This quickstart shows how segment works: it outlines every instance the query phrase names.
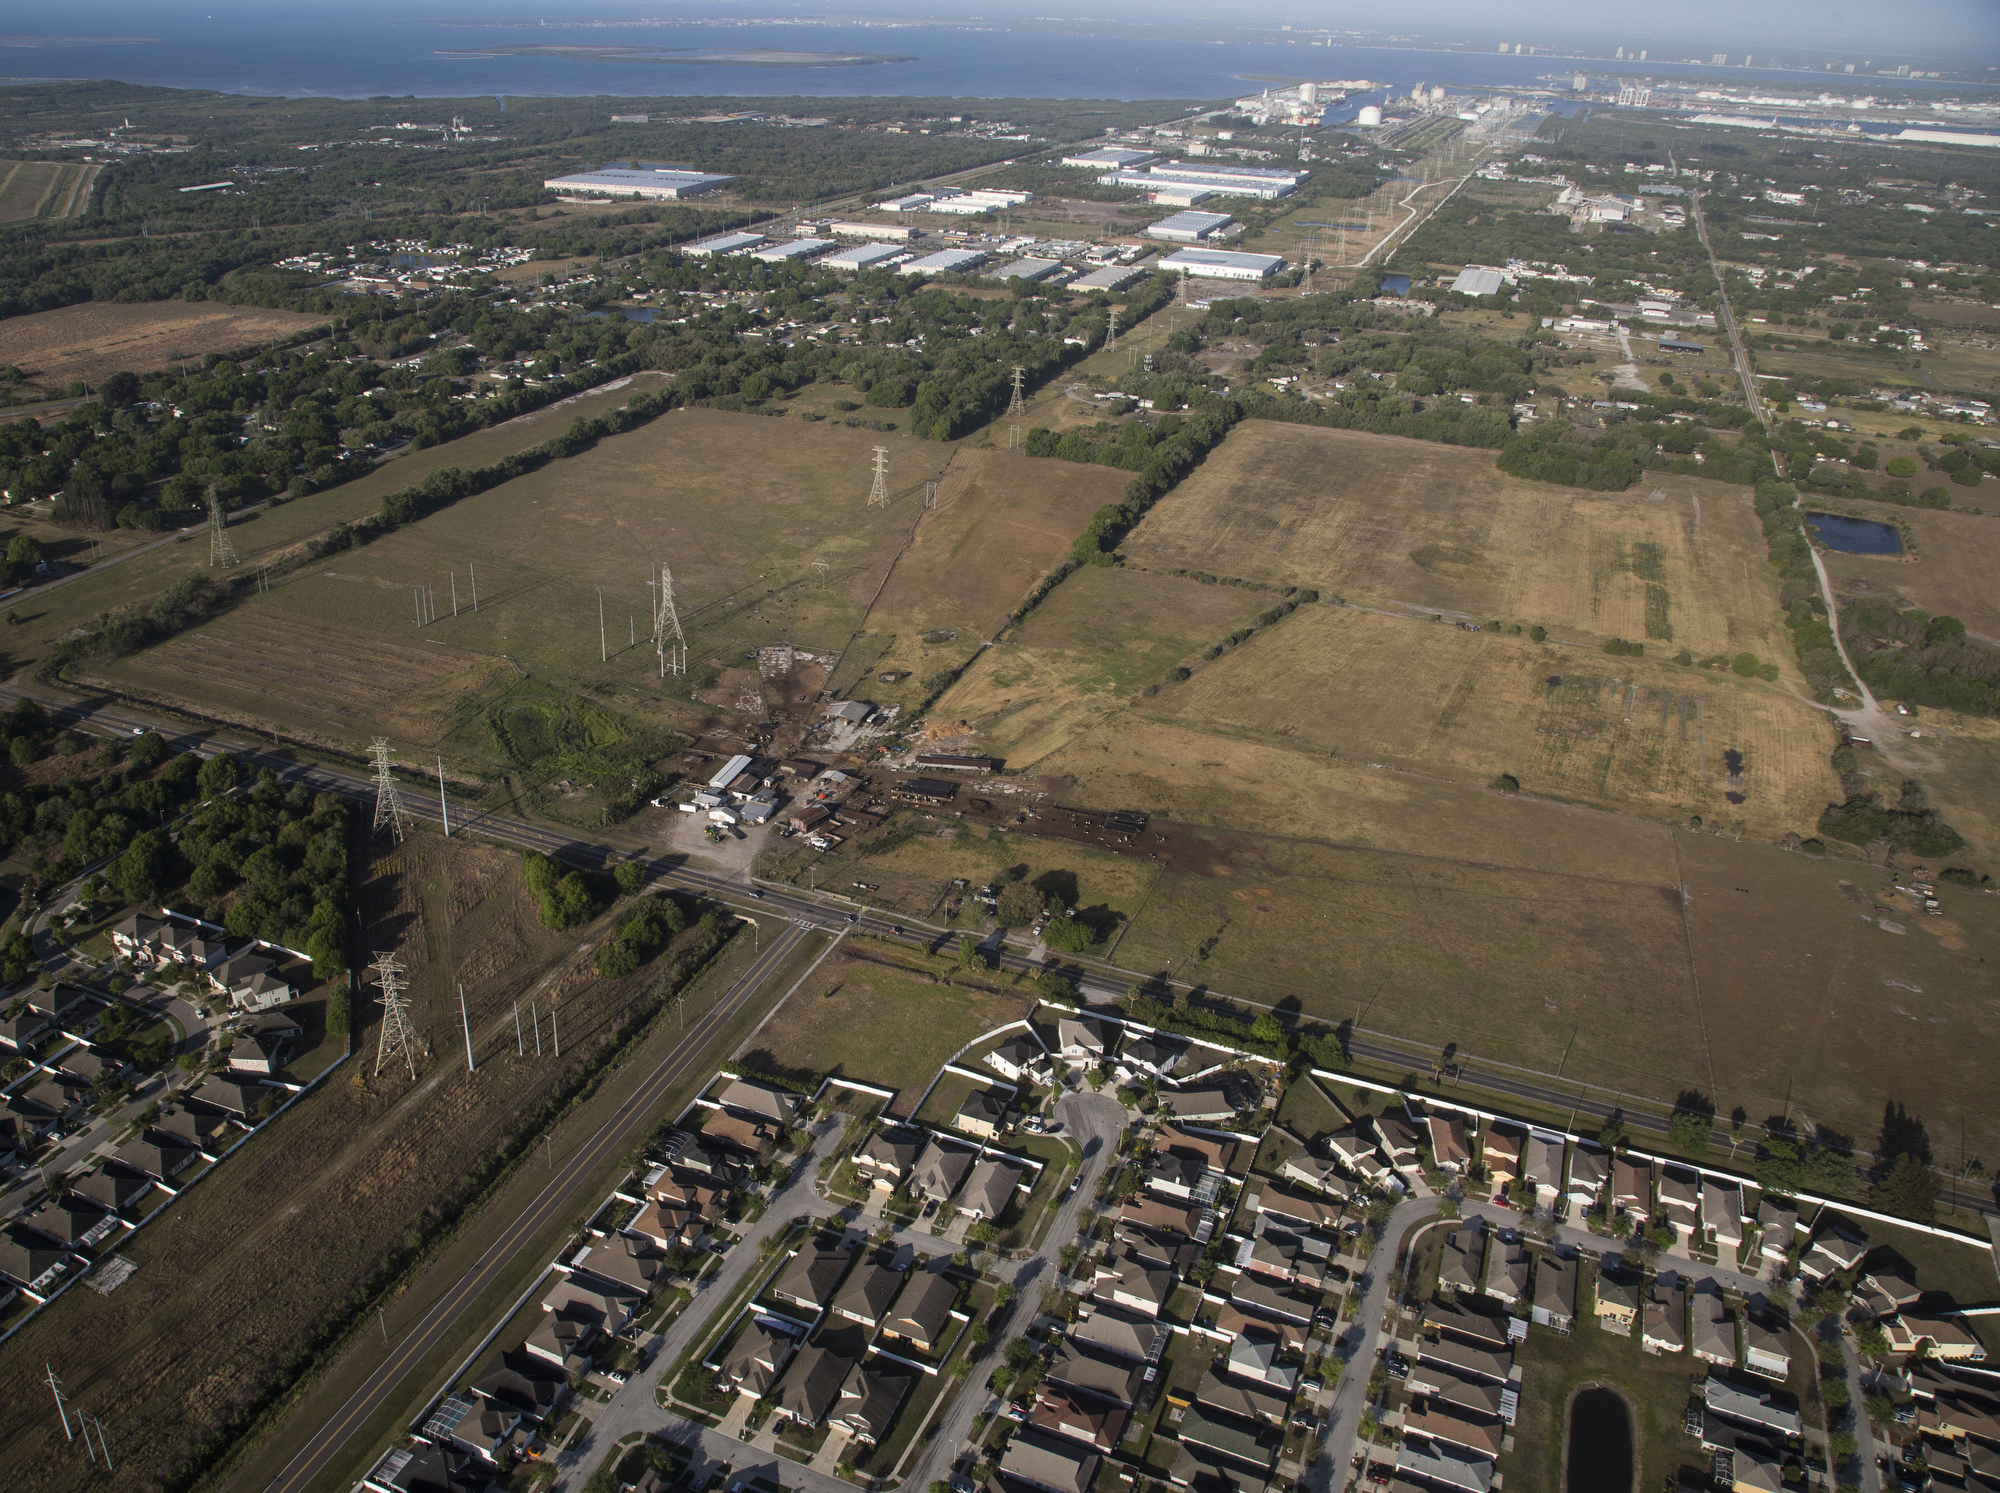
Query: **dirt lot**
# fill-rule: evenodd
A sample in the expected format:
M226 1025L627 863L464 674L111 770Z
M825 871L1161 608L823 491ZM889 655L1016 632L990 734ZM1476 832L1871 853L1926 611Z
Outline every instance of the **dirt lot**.
M908 1117L936 1073L962 1046L988 1031L1026 1016L1035 1003L1032 994L1003 993L939 984L934 974L904 967L901 961L848 951L826 959L762 1030L745 1059L757 1067L822 1072L897 1090L889 1112Z
M1496 471L1492 454L1405 439L1248 421L1145 518L1123 546L1132 559L1154 570L1185 568L1254 580L1308 586L1353 601L1473 620L1545 625L1560 636L1650 641L1704 656L1748 650L1789 668L1790 649L1781 645L1775 574L1758 563L1764 545L1745 491L1691 478L1649 477L1625 494L1602 494L1512 479Z
M135 304L89 302L0 321L0 364L18 365L32 382L57 389L79 379L93 384L115 371L152 372L183 358L196 359L209 352L228 352L326 324L327 318L262 308L165 301Z
M18 1426L9 1443L44 1469L35 1486L66 1490L94 1483L89 1464L62 1445L60 1426L32 1395L43 1360L60 1361L68 1393L82 1405L116 1406L121 1486L155 1486L172 1462L256 1391L439 1201L443 1189L481 1163L594 1050L649 975L604 983L583 969L577 934L543 930L523 886L518 855L418 833L395 850L371 855L360 891L366 949L396 949L411 970L411 1017L421 1039L417 1081L392 1066L376 1077L374 1005L365 1007L355 1056L120 1251L140 1267L112 1296L76 1289L27 1328L0 1368L0 1383L16 1405L36 1404L34 1419ZM513 1001L535 999L547 1041L551 1002L559 1003L563 1058L514 1057ZM463 1068L454 985L463 980L481 1067L469 1081Z
M1902 526L1915 542L1903 555L1859 556L1823 549L1822 557L1843 601L1888 595L1932 613L1956 616L1984 640L2000 646L2000 600L1991 581L2000 570L2000 519L1983 515L1910 508L1865 510L1837 500L1827 506L1837 512L1851 511Z
M1679 820L1693 813L1742 823L1760 840L1810 834L1823 806L1842 797L1828 758L1837 741L1826 715L1774 686L1728 673L1628 657L1323 605L1303 608L1181 683L1135 705L1133 712L1238 739L1281 742L1291 749L1483 783L1511 773L1526 792Z

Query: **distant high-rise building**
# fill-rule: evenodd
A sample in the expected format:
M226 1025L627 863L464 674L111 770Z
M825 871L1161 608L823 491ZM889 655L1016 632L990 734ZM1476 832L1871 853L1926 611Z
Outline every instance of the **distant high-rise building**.
M1711 65L1720 66L1727 64L1728 57L1726 53L1720 53L1712 55Z
M1585 74L1579 73L1573 76L1572 87L1574 91L1583 91L1587 89L1588 79Z
M1622 45L1616 48L1614 56L1616 60L1623 60L1625 56L1625 50Z
M1844 71L1848 74L1853 74L1856 70L1854 64L1850 63L1844 65Z
M1648 49L1641 49L1638 54L1638 59L1643 62L1648 59Z
M1498 53L1503 55L1509 53L1509 44L1503 42L1498 45Z

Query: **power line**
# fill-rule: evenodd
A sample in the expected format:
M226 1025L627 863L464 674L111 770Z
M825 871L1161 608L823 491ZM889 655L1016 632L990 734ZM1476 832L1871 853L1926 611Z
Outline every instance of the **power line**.
M212 488L209 495L210 501L209 523L211 538L210 566L226 568L240 563L227 532L227 520L219 493Z
M888 507L889 497L886 480L888 452L886 447L873 447L874 459L874 479L868 499L868 507Z
M407 971L394 952L379 955L369 967L376 975L375 982L382 991L383 1015L376 1073L378 1077L389 1058L400 1055L407 1061L412 1079L416 1077L414 1036L409 1027L405 991L407 987Z
M687 673L688 648L675 603L671 570L664 562L660 568L653 639L660 662L660 674L663 679L669 672L679 675Z
M394 839L399 843L405 838L407 813L392 775L390 759L391 751L387 738L375 738L370 751L376 767L376 809L371 833L379 834L386 824L391 828Z

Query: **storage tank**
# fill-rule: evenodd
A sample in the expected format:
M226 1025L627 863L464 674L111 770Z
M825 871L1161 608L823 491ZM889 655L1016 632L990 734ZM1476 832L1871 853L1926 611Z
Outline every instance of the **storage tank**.
M1300 86L1300 102L1306 105L1312 105L1318 103L1318 85L1313 82L1306 82Z
M1433 85L1430 91L1430 98L1433 104L1440 104L1444 102L1446 95L1446 89L1441 85Z
M1383 118L1382 109L1378 106L1363 106L1358 113L1357 124L1362 127L1379 127L1382 123Z

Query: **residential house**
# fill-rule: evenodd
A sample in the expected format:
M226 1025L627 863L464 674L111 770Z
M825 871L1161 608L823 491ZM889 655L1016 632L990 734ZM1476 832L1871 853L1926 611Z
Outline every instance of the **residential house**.
M1483 1275L1486 1245L1483 1221L1475 1216L1446 1233L1441 1254L1438 1279L1440 1286L1456 1291L1469 1293L1477 1291Z
M1053 1080L1053 1060L1038 1042L1026 1035L1009 1040L986 1055L984 1062L1010 1082L1049 1085Z
M17 1223L11 1223L0 1228L0 1276L34 1297L44 1297L59 1280L68 1252L46 1237Z
M1317 1156L1309 1151L1300 1151L1287 1158L1280 1166L1281 1175L1287 1179L1322 1192L1343 1203L1353 1192L1339 1164L1334 1159Z
M1564 1139L1560 1135L1531 1129L1523 1149L1520 1180L1524 1187L1533 1186L1535 1206L1552 1209L1561 1189Z
M1497 1458L1502 1448L1505 1426L1497 1420L1467 1412L1463 1407L1441 1399L1434 1400L1426 1396L1412 1401L1405 1411L1405 1431L1448 1445L1489 1460Z
M115 1160L110 1160L97 1170L75 1181L72 1187L72 1195L85 1197L118 1214L150 1193L157 1184L151 1175Z
M1373 1141L1351 1125L1330 1133L1323 1140L1329 1154L1351 1173L1372 1185L1382 1183L1389 1176L1389 1168L1380 1156Z
M956 1199L956 1207L979 1220L998 1220L1014 1198L1022 1179L1021 1172L992 1160L984 1160L975 1165Z
M718 1368L718 1382L737 1393L759 1398L770 1392L798 1347L797 1339L767 1320L754 1318L745 1325Z
M1866 1243L1844 1229L1834 1226L1822 1227L1813 1237L1810 1246L1801 1259L1798 1272L1817 1286L1834 1275L1854 1269L1869 1249Z
M1641 1218L1650 1216L1652 1208L1652 1162L1619 1155L1613 1159L1611 1207L1617 1212Z
M1697 1235L1701 1225L1700 1210L1700 1180L1697 1175L1673 1166L1664 1166L1661 1172L1658 1187L1658 1206L1666 1221L1687 1240Z
M584 1372L588 1369L600 1332L598 1317L585 1308L548 1312L526 1338L523 1345L526 1352L572 1373Z
M866 1446L878 1445L910 1390L913 1378L908 1374L887 1372L871 1365L856 1362L844 1381L829 1417L832 1425L847 1432L850 1442Z
M776 1411L803 1427L817 1427L825 1421L839 1403L840 1392L856 1362L823 1346L809 1346L798 1351L781 1377L772 1395Z
M1782 1266L1788 1259L1796 1236L1797 1212L1795 1205L1783 1198L1767 1192L1760 1199L1757 1217L1760 1234L1760 1252L1762 1259L1774 1267Z
M1392 1168L1405 1173L1418 1170L1420 1156L1417 1131L1413 1125L1391 1113L1375 1117L1374 1124L1382 1151Z
M119 956L141 967L151 966L156 956L161 934L168 926L165 920L136 911L109 930L110 941Z
M651 1296L664 1266L664 1258L646 1241L619 1233L593 1243L578 1251L571 1261L571 1271L584 1281L601 1280L610 1290L644 1300Z
M1128 1029L1117 1059L1119 1064L1135 1076L1149 1075L1168 1079L1188 1052L1187 1044L1171 1040L1158 1033L1148 1036L1135 1034Z
M1279 1438L1267 1427L1255 1421L1241 1420L1212 1411L1197 1404L1184 1412L1177 1432L1182 1445L1198 1448L1219 1459L1268 1476L1275 1463L1279 1448Z
M1507 1244L1496 1242L1492 1249L1485 1289L1486 1293L1511 1308L1522 1302L1528 1295L1532 1266L1532 1256L1521 1243Z
M1504 1384L1511 1380L1513 1373L1513 1353L1504 1344L1498 1347L1469 1342L1447 1334L1436 1334L1419 1339L1418 1354L1420 1362L1446 1369L1462 1378Z
M1710 1374L1702 1387L1706 1417L1723 1418L1758 1429L1775 1436L1790 1438L1801 1435L1801 1418L1797 1410L1777 1404L1768 1391L1741 1386L1718 1374ZM1703 1446L1712 1445L1704 1435Z
M1684 1283L1656 1279L1648 1292L1642 1315L1642 1346L1648 1351L1658 1353L1680 1353L1687 1347L1688 1293Z
M428 1443L449 1446L471 1454L488 1468L512 1463L516 1446L524 1446L533 1433L522 1429L523 1417L509 1410L494 1407L467 1391L460 1391L441 1401L424 1421L418 1434Z
M826 1306L851 1261L845 1249L813 1239L799 1248L767 1289L772 1297L809 1311L814 1311Z
M602 1285L587 1276L572 1275L558 1279L542 1302L545 1312L589 1319L604 1338L616 1337L629 1326L643 1304L643 1297L606 1283Z
M1011 1123L1009 1100L996 1091L975 1090L967 1096L953 1120L954 1127L987 1141L997 1140Z
M295 992L291 984L278 973L279 966L275 960L246 949L237 954L218 961L208 969L206 977L213 992L227 997L233 1006L247 1010L263 1010L292 999Z
M1507 1190L1520 1176L1523 1136L1488 1124L1483 1134L1481 1163L1486 1173L1493 1194L1497 1196Z
M1406 1387L1412 1395L1422 1395L1435 1402L1452 1405L1482 1420L1511 1420L1514 1410L1513 1397L1506 1385L1460 1375L1439 1365L1421 1361L1409 1366Z
M1735 1319L1730 1315L1719 1289L1710 1282L1703 1282L1689 1293L1690 1313L1689 1342L1694 1355L1704 1361L1726 1367L1734 1366L1737 1361L1737 1335Z
M55 1023L60 1024L66 1019L80 1019L87 997L81 987L58 981L48 991L33 986L25 992L28 1009L42 1015Z
M1287 1419L1292 1396L1290 1390L1275 1392L1256 1382L1223 1375L1211 1367L1204 1375L1195 1393L1195 1401L1221 1414L1254 1421L1282 1422Z
M287 1098L284 1092L267 1084L260 1075L234 1070L226 1070L210 1075L193 1093L191 1098L248 1121L259 1114L267 1102L273 1109Z
M1260 1195L1254 1193L1245 1203L1246 1209L1261 1215L1272 1217L1302 1228L1331 1232L1338 1228L1344 1210L1338 1202L1310 1196L1273 1185L1265 1185Z
M456 1446L419 1441L411 1446L398 1446L386 1452L356 1486L371 1493L487 1493L494 1485L484 1463L468 1450Z
M524 1345L497 1353L468 1387L485 1403L535 1423L545 1422L555 1414L568 1394L568 1378L560 1369L527 1352Z
M1130 1412L1126 1407L1078 1393L1065 1387L1044 1382L1038 1387L1036 1399L1026 1423L1031 1428L1086 1445L1102 1453L1110 1453L1117 1449Z
M1194 1089L1162 1089L1155 1095L1161 1111L1183 1121L1215 1122L1232 1120L1239 1107L1235 1089L1225 1086L1213 1086Z
M1057 1493L1092 1493L1101 1458L1082 1444L1035 1427L1023 1427L1011 1437L998 1465L1003 1476Z
M1154 1153L1146 1175L1145 1185L1149 1193L1184 1204L1192 1204L1203 1191L1203 1183L1211 1174L1205 1158L1184 1152L1164 1151ZM1217 1185L1211 1184L1201 1199L1202 1203L1213 1202Z
M1713 1451L1713 1476L1715 1485L1735 1493L1781 1493L1792 1485L1783 1481L1784 1445L1760 1431L1721 1418L1709 1423L1705 1418L1702 1441Z
M1702 1187L1702 1211L1704 1224L1713 1242L1739 1252L1744 1239L1743 1193L1740 1185L1723 1182L1711 1177L1704 1177Z
M1290 1324L1302 1331L1311 1321L1319 1303L1319 1292L1303 1293L1283 1290L1250 1275L1239 1275L1230 1287L1230 1299L1237 1307L1253 1316Z
M737 1078L730 1080L716 1097L716 1101L725 1109L765 1126L773 1133L789 1128L794 1122L803 1101L800 1095L766 1085Z
M900 1129L888 1129L874 1132L854 1151L853 1162L856 1173L869 1181L874 1188L892 1192L914 1168L923 1140L921 1133Z
M1248 1270L1287 1284L1297 1284L1323 1290L1328 1275L1332 1245L1329 1241L1310 1235L1298 1234L1279 1228L1271 1221L1259 1219L1257 1236L1240 1245L1235 1262L1238 1270ZM1480 1255L1476 1240L1472 1259L1476 1267Z
M231 1047L228 1058L230 1068L236 1071L264 1076L273 1076L281 1072L290 1054L292 1041L289 1033L253 1030L241 1034Z
M1507 1317L1477 1309L1469 1302L1447 1303L1435 1300L1425 1305L1423 1312L1425 1326L1486 1348L1504 1348L1509 1344L1510 1336Z
M958 1294L957 1288L942 1275L920 1270L912 1273L882 1325L884 1334L901 1339L919 1352L932 1355L942 1346L951 1321Z
M72 1193L64 1196L51 1198L24 1219L26 1225L71 1250L87 1250L119 1228L114 1214L94 1201Z
M1536 1265L1531 1321L1566 1335L1573 1326L1576 1309L1579 1270L1577 1261L1565 1258L1552 1251L1541 1253Z
M1192 1238L1200 1231L1205 1210L1199 1207L1190 1207L1183 1203L1142 1194L1125 1202L1120 1209L1120 1220L1152 1229L1179 1233Z
M934 1138L928 1140L911 1173L908 1189L912 1196L940 1203L948 1201L971 1168L974 1158L973 1153L944 1145Z
M20 1136L37 1145L59 1129L61 1116L58 1110L24 1092L18 1092L7 1096L2 1112L10 1120Z
M1230 1344L1226 1361L1228 1373L1233 1377L1250 1381L1290 1394L1296 1387L1299 1370L1279 1363L1282 1344L1273 1334L1252 1332L1237 1335Z
M1855 1296L1865 1308L1877 1317L1887 1317L1915 1305L1923 1293L1915 1283L1912 1270L1906 1263L1890 1258L1881 1258L1868 1267L1857 1284Z
M192 1145L156 1129L148 1129L113 1153L117 1160L162 1182L169 1182L200 1159L200 1154Z
M1070 1328L1069 1335L1072 1339L1121 1356L1145 1362L1151 1361L1162 1338L1172 1330L1154 1318L1143 1314L1128 1312L1104 1305L1100 1305Z
M1077 1390L1110 1398L1128 1406L1134 1404L1144 1379L1145 1365L1107 1353L1071 1338L1064 1342L1048 1371L1047 1378Z
M1104 1300L1143 1315L1157 1317L1171 1297L1177 1283L1174 1272L1128 1257L1098 1266L1098 1278L1094 1293Z
M903 1285L903 1274L878 1260L860 1264L847 1278L832 1299L830 1311L835 1315L871 1328L879 1325Z
M1608 1153L1595 1147L1580 1143L1572 1147L1567 1188L1567 1201L1572 1214L1581 1215L1595 1208L1603 1194L1609 1173L1610 1157Z
M26 1053L42 1038L56 1029L56 1023L45 1013L24 1005L18 1014L0 1021L0 1046L16 1053Z
M1600 1269L1596 1281L1595 1314L1599 1328L1623 1336L1629 1336L1641 1306L1642 1281L1637 1277Z
M1904 1311L1881 1322L1892 1352L1911 1355L1921 1347L1926 1348L1930 1356L1945 1362L1983 1362L1987 1356L1985 1347L1963 1316L1956 1313L1923 1313Z
M1454 1175L1462 1173L1470 1163L1470 1147L1463 1118L1458 1115L1440 1111L1433 1111L1424 1117L1433 1160L1438 1169Z
M769 1159L775 1148L775 1136L768 1122L745 1117L734 1112L717 1109L706 1111L700 1126L699 1136L708 1146L737 1154L746 1166L759 1166Z
M1116 1046L1117 1036L1115 1029L1104 1023L1088 1017L1070 1018L1060 1018L1057 1027L1057 1055L1072 1066L1089 1066L1105 1061Z
M1447 1490L1451 1493L1490 1493L1493 1481L1493 1462L1485 1457L1444 1443L1411 1437L1405 1439L1397 1453L1396 1466L1428 1488Z

